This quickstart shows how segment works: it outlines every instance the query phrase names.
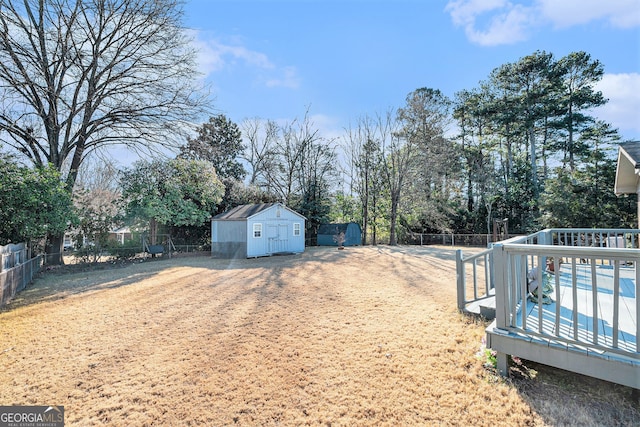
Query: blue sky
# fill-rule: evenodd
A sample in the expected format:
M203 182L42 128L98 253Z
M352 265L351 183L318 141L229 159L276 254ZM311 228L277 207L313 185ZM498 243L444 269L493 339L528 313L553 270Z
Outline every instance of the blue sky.
M617 127L624 139L640 139L640 2L635 0L292 0L186 0L185 23L193 32L194 42L199 51L199 66L204 78L211 84L215 109L239 124L247 117L287 121L302 117L308 107L314 123L326 138L336 137L359 118L402 106L407 93L421 87L436 88L452 98L458 90L475 88L494 68L540 50L553 53L557 59L571 52L584 50L603 63L606 75L598 87L611 102L593 114Z

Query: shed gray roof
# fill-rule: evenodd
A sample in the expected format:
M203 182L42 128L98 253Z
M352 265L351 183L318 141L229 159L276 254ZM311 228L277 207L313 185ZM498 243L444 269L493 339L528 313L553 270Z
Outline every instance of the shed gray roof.
M303 219L307 219L303 215L289 208L278 202L273 203L251 204L241 205L223 213L217 215L212 218L214 220L246 220L263 211L278 205L281 208L293 213Z
M217 215L212 219L223 220L237 220L250 218L252 216L273 206L279 203L263 203L261 204L251 204L241 205L223 213Z

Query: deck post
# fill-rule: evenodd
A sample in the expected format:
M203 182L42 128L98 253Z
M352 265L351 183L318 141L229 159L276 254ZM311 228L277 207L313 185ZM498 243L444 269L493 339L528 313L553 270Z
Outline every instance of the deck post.
M510 310L508 308L508 297L509 293L508 289L507 270L507 255L504 250L504 247L502 243L496 243L493 248L492 252L494 265L494 276L496 311L496 326L501 329L506 329L509 323L508 319Z
M492 253L494 265L496 316L496 327L502 330L506 330L509 323L508 319L510 312L508 305L508 297L509 293L508 286L507 256L502 243L496 243L493 247ZM496 351L497 369L501 376L508 376L508 357L506 353Z
M462 311L465 309L465 302L466 298L465 287L465 278L464 265L462 261L463 257L462 250L458 249L456 252L456 261L457 283L457 301L458 309Z
M496 367L498 371L501 376L507 376L508 374L508 358L507 354L501 352L497 352L496 355L497 364Z
M488 266L489 266L488 270L489 278L488 283L489 281L489 289L495 289L495 270L493 254L493 244L490 245L492 249L487 258L485 258L485 264L486 266L488 261Z

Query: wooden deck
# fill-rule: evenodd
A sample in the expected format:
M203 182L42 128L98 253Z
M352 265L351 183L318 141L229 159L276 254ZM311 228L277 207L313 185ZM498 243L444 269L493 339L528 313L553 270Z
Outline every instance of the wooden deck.
M495 320L486 330L487 346L496 351L499 370L505 375L508 371L508 355L514 355L529 360L640 389L640 327L638 323L640 283L640 229L548 229L529 235L498 242L484 252L464 257L461 251L456 255L457 271L458 305L461 311L495 314ZM558 273L542 277L538 274L538 282L544 284L547 279L550 299L547 304L532 302L528 293L529 273L547 265L548 259L563 260L562 266L556 260L555 269Z
M636 352L636 334L637 314L635 308L635 269L632 265L619 267L620 285L617 305L615 301L614 282L614 267L610 265L594 265L596 289L594 293L592 266L588 264L575 264L576 287L572 282L572 265L564 264L557 275L546 273L551 280L553 290L550 304L537 304L527 297L525 310L526 316L518 316L517 327L550 336L597 344L603 347L603 351L617 348L625 352ZM613 318L617 310L619 321L615 331ZM543 319L540 329L540 315ZM522 312L519 306L518 314Z

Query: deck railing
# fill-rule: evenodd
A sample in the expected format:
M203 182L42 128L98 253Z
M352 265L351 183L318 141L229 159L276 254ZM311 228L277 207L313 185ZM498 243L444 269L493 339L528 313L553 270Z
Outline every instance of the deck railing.
M504 243L494 246L494 268L500 273L496 275L496 327L502 330L553 340L575 348L580 347L631 357L639 360L640 342L634 338L640 336L640 324L636 323L631 338L635 343L632 349L621 340L620 324L627 321L621 316L629 316L630 312L639 313L638 285L640 281L640 269L635 268L640 260L640 250L631 249L572 247ZM569 313L562 313L561 298L560 274L551 275L554 292L550 297L557 302L552 310L545 308L544 304L537 304L534 309L535 325L528 321L531 312L525 308L528 294L527 275L532 270L536 272L538 283L543 283L544 270L536 267L546 265L546 260L552 256L556 271L560 271L561 259L570 267L570 300L572 308ZM604 296L599 295L604 289L604 283L598 283L597 269L604 265L611 266L613 280L606 286L606 292L611 294L612 313L602 313L600 306ZM633 302L629 306L621 307L621 268L633 268L635 292L626 296ZM584 264L589 272L589 298L578 300L578 287L586 285L578 280L577 269L580 264ZM601 342L602 324L609 324L608 339ZM543 286L538 286L533 294L539 301L543 301ZM583 320L590 316L590 321Z
M640 229L547 229L527 236L517 237L493 244L490 249L465 258L459 250L457 254L458 294L458 306L462 311L479 300L495 297L496 327L506 333L519 333L560 343L567 346L615 354L638 360L640 349L640 324L637 320L640 309L640 270L638 266L640 259ZM563 267L569 274L563 280L569 281L573 309L568 313L557 304L551 311L538 304L534 312L535 324L531 324L526 308L528 291L528 273L535 272L538 283L542 283L548 260L552 260L550 267L558 272ZM612 303L612 312L608 318L602 318L600 306L605 300L601 293L603 288L596 270L605 267L611 271L612 281L605 291L612 296L605 301ZM578 309L578 284L577 269L583 272L589 284L586 299L580 301L580 307L590 314L587 326ZM628 293L621 304L621 276L622 272L633 277L633 290ZM629 313L635 313L634 330L626 333L632 344L622 340L621 321L627 322ZM560 302L560 274L550 275L555 294L550 298ZM539 286L534 296L543 301L543 286ZM607 324L609 339L602 340L603 325ZM566 324L570 325L571 330L566 331Z
M498 243L502 245L506 244L545 245L576 248L584 247L589 249L581 260L591 259L598 249L606 248L606 255L594 260L599 263L611 265L611 260L609 249L628 249L640 247L640 230L634 229L546 229L527 236L517 236ZM457 277L458 309L465 311L469 305L492 296L495 285L493 274L493 246L497 243L492 243L488 249L480 253L465 256L462 250L456 251ZM562 257L569 257L573 249L563 248L560 253Z
M457 299L458 309L462 311L467 311L470 306L476 307L471 312L477 312L477 304L494 297L495 280L494 278L493 247L496 243L489 243L490 247L485 251L465 257L462 250L456 250L457 282ZM549 238L543 231L526 236L517 236L500 243L509 242L528 244L537 244L541 237L545 239Z
M462 250L456 250L457 291L457 304L459 310L464 311L472 304L477 303L490 298L494 296L493 263L493 250L490 248L479 253L464 257Z
M640 248L640 229L549 229L523 237L517 237L493 244L491 248L481 254L465 257L459 251L457 255L458 305L463 310L484 306L493 303L495 321L486 329L486 344L496 352L497 368L503 375L508 372L508 355L517 355L529 360L639 389L640 349L640 297ZM534 279L538 286L533 290Z

